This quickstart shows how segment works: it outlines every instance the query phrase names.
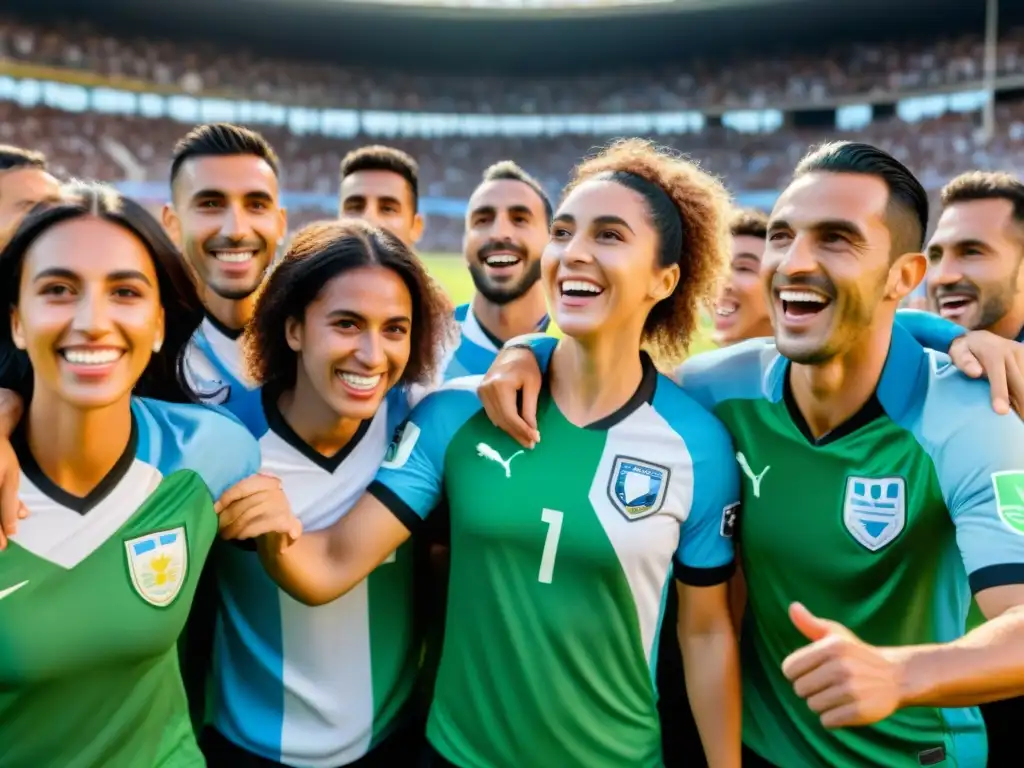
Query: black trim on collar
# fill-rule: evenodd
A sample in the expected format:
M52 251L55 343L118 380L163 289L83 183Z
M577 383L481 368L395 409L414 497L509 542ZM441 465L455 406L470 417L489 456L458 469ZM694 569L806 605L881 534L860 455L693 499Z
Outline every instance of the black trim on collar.
M232 340L238 340L244 331L244 327L236 329L230 328L221 322L208 311L204 311L205 319L209 321L212 326L220 333L224 336Z
M886 414L877 393L873 393L861 409L847 420L819 438L814 437L807 422L796 403L792 392L790 376L791 368L784 374L783 391L783 397L786 407L793 422L806 440L814 447L822 447L830 444L863 428Z
M625 420L643 405L652 403L657 386L658 372L647 352L641 351L642 379L637 389L627 402L613 413L598 420L582 427L589 430L602 431L608 430ZM550 366L545 370L542 390L548 398L552 400L550 390Z
M22 471L38 490L58 504L84 515L93 509L111 493L125 476L136 458L138 438L138 425L133 411L131 415L131 427L128 442L123 452L111 469L85 497L76 496L63 489L45 475L29 448L24 418L11 438L11 442L19 461Z
M286 421L278 406L279 392L274 392L265 387L261 392L262 406L268 427L283 440L298 451L308 460L329 473L333 473L340 465L355 449L369 430L372 419L362 421L350 441L331 456L325 456L314 449L302 439Z

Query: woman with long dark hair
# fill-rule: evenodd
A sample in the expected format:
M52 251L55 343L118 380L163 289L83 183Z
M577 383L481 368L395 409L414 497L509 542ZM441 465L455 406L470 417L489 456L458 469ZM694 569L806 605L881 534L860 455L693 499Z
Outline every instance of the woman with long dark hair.
M213 501L228 487L258 470L258 445L237 421L195 404L180 380L182 351L202 316L196 292L178 253L154 218L139 205L100 184L73 184L63 188L59 200L39 206L26 217L0 256L0 297L6 310L0 325L0 347L29 359L30 399L12 442L22 469L19 495L32 514L21 522L0 559L0 760L3 764L119 767L203 765L187 710L176 645L187 618L202 567L218 530Z
M224 536L233 537L238 516L250 522L272 519L280 487L296 516L294 534L327 528L346 515L376 474L396 428L408 416L409 387L431 382L452 309L413 252L393 235L357 220L313 224L298 233L263 289L244 339L251 377L260 384L261 411L244 416L262 451L262 473L227 491L219 505ZM347 595L319 608L301 605L282 592L265 573L255 551L225 545L216 560L223 607L215 651L216 704L211 726L200 739L209 765L215 768L268 768L275 765L391 767L412 765L422 744L422 722L417 735L409 707L418 673L420 648L414 630L413 560L410 546L399 547Z

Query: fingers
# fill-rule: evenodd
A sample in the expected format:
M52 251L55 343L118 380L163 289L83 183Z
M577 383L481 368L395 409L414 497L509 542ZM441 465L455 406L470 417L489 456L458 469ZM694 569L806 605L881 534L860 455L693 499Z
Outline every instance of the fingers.
M224 534L226 530L237 524L248 514L257 507L266 502L266 493L262 492L239 499L222 508L218 514L218 525L221 535L227 538L232 538Z
M7 538L16 534L18 520L28 517L28 511L19 498L20 468L11 445L7 441L2 452L6 457L5 467L0 477L2 484L0 488L0 550L6 549L8 542Z
M1009 412L1009 393L1007 377L1007 369L1005 357L990 365L984 365L990 385L990 394L993 410L997 413L1005 415Z
M966 342L966 337L961 337L954 341L949 351L950 359L957 368L966 375L972 378L978 378L982 376L984 371L981 363L971 350Z
M214 509L219 514L223 509L248 496L264 491L280 489L281 481L272 475L265 473L258 473L240 481L225 491L215 504Z
M507 379L496 377L488 386L485 398L481 397L488 416L494 425L508 434L522 446L529 449L533 447L533 429L520 417L517 406L518 396L518 387Z
M534 445L540 440L540 435L537 429L537 407L541 389L542 379L538 372L538 375L528 377L524 383L522 392L521 415L523 421L530 428L532 441Z
M783 661L782 668L783 673L788 680L792 682L804 676L838 655L840 645L846 641L839 635L833 634L794 652Z
M1009 359L1007 369L1007 378L1009 402L1019 416L1024 417L1024 346L1020 351L1016 351Z
M225 510L225 514L231 512L233 517L231 522L221 527L220 534L222 538L240 540L253 538L272 533L282 534L294 540L300 536L302 531L301 522L291 514L284 511L273 498L258 498L253 502L249 499L237 504L248 503L244 512L240 514L234 514L234 510Z
M834 708L822 713L820 717L820 721L825 728L834 729L869 724L863 717L860 704L855 701Z

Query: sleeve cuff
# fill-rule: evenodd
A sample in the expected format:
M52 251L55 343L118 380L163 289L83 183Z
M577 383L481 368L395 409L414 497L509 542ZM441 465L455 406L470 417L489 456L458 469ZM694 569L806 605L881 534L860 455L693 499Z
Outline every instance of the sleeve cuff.
M413 509L389 488L377 480L373 480L366 490L382 504L409 530L411 534L415 534L424 524L424 519L418 516Z
M675 579L687 585L701 587L715 586L729 580L735 572L736 568L735 560L724 565L710 568L698 568L687 566L675 561L674 566L674 575Z
M977 570L970 574L969 581L971 592L975 594L989 588L1008 585L1024 584L1024 563L1005 563L1007 564L990 565Z

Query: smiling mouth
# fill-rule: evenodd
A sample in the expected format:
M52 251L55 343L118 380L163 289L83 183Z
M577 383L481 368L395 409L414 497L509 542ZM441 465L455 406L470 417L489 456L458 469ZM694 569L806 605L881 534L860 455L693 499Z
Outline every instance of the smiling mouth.
M125 350L114 348L92 348L70 347L59 350L59 354L69 363L79 366L99 366L108 365L118 361L125 354Z
M804 289L781 289L776 293L781 302L784 316L788 319L800 320L812 317L820 313L831 304L832 299L817 292Z
M716 303L714 312L717 317L726 318L730 317L736 313L739 309L739 303L730 299L722 299Z
M560 292L562 296L574 298L590 298L598 296L604 292L604 288L594 283L583 280L571 279L563 281L560 285Z
M208 252L214 259L229 264L243 264L253 260L256 256L257 251L253 250L212 250Z
M937 299L939 314L943 316L950 315L957 315L961 313L976 300L973 296L964 294L948 294Z
M349 372L341 371L337 375L346 385L355 390L363 392L371 392L376 389L379 383L382 378L381 374L370 376L362 375Z
M498 270L508 269L517 265L523 260L518 254L506 251L494 252L484 258L484 263L488 268Z

